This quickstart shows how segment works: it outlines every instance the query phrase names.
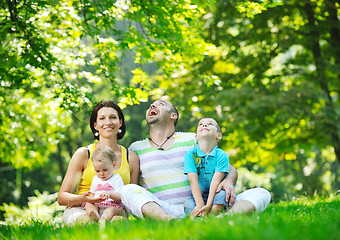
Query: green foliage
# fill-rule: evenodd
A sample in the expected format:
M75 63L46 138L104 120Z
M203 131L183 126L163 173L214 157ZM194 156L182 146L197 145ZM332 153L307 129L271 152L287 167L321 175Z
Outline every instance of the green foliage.
M143 219L126 221L118 221L113 223L99 224L101 223L70 226L63 226L59 224L44 223L36 220L27 224L17 225L13 224L1 226L1 239L15 239L19 238L32 239L39 239L43 238L56 239L107 239L113 237L119 239L223 239L227 238L240 239L332 239L336 239L340 232L339 227L340 211L339 213L340 202L339 197L333 196L325 198L317 197L313 199L303 198L293 199L288 202L283 202L276 204L271 204L265 212L260 214L230 216L222 218L213 217L196 219L194 221L189 218L170 222L152 221Z
M275 174L291 176L294 172L299 174L293 186L302 182L297 179L305 177L301 170L308 165L308 159L319 151L330 151L334 157L322 159L328 167L324 172L317 172L320 178L327 175L330 168L335 183L332 187L333 192L339 185L340 139L340 101L339 95L340 79L339 22L338 2L332 1L328 4L324 1L240 1L217 1L202 18L205 31L201 32L209 46L204 61L187 68L184 74L174 76L172 82L163 82L159 85L162 90L159 95L167 95L180 109L182 114L181 121L189 122L194 131L198 119L207 116L215 118L221 126L224 135L220 146L229 153L233 165L237 167L244 166L251 170L264 169ZM308 191L309 195L315 189L320 190L320 181L307 183L313 186ZM299 172L287 170L295 167L276 170L280 166L299 166Z
M0 208L1 210L5 212L4 217L5 215L5 221L12 224L29 224L33 221L40 221L43 223L62 223L62 213L65 207L60 207L56 200L57 198L57 193L49 195L47 192L39 193L39 191L35 191L36 197L29 197L28 202L28 207L21 208L12 203L8 204L4 203Z
M128 104L139 103L140 100L146 100L148 96L146 92L151 89L151 83L146 73L140 68L134 69L131 84L125 85L122 80L114 76L126 51L134 50L134 63L140 64L152 62L158 64L161 78L170 77L173 71L188 62L192 63L202 59L202 51L197 55L198 46L205 43L198 33L195 20L203 14L202 3L182 1L153 3L118 1L113 4L112 1L53 1L49 2L37 0L30 4L10 0L1 4L1 44L0 51L3 62L0 67L1 77L0 76L1 115L0 124L1 162L8 161L16 167L32 167L44 163L51 152L55 151L55 145L60 137L57 133L62 133L72 123L65 110L76 112L103 98L92 96L100 89L106 91L124 107ZM51 120L64 122L61 128L51 124ZM10 152L13 158L6 158Z
M0 134L0 165L2 190L1 195L2 202L14 201L21 206L32 193L34 188L43 191L39 186L25 187L25 183L35 183L27 172L50 169L44 181L50 181L43 186L53 192L58 190L50 185L59 183L65 172L67 163L76 149L94 141L88 126L89 114L94 104L103 99L113 99L124 108L128 129L126 137L120 142L127 147L132 141L147 137L147 128L144 118L147 105L139 103L166 95L179 109L181 116L178 127L181 131L195 130L197 119L206 116L214 117L219 123L224 134L220 147L227 151L234 166L247 168L259 175L254 175L241 168L240 189L261 185L272 189L274 200L299 194L329 193L339 188L340 135L339 124L340 108L339 95L340 57L339 40L339 3L335 1L201 1L195 0L157 1L81 1L37 0L28 2L8 0L0 2ZM22 170L13 172L7 170L13 167Z
M0 55L1 59L0 70L0 164L3 177L12 174L5 171L12 167L28 171L52 163L54 172L51 183L64 176L67 163L76 149L91 142L92 138L87 125L90 111L95 103L103 99L113 99L123 107L148 100L148 92L155 86L144 65L158 65L158 77L164 79L169 78L171 74L183 64L193 63L202 59L203 48L197 56L198 46L204 43L196 27L198 18L204 13L203 8L208 3L180 1L173 2L155 1L152 4L138 1L51 1L39 0L27 2L8 0L0 3ZM14 177L14 182L4 182L12 192L6 194L0 193L4 202L26 200L27 196L18 177ZM130 60L128 74L122 67L122 62L126 63L126 57ZM47 190L55 192L54 188Z

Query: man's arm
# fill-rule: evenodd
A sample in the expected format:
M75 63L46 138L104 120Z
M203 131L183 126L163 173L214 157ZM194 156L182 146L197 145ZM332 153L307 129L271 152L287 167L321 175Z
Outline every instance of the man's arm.
M226 202L228 202L229 206L232 206L234 203L236 199L236 192L234 186L236 184L238 176L238 174L236 170L233 166L229 164L229 173L226 177L219 185L216 191L217 192L218 192L222 189L225 190L226 194Z

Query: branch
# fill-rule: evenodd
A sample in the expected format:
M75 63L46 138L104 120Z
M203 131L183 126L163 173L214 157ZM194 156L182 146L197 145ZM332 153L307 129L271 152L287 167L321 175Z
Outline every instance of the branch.
M11 21L16 22L17 20L17 7L16 0L12 1L11 0L7 0L9 10L10 14ZM14 2L14 6L13 4Z

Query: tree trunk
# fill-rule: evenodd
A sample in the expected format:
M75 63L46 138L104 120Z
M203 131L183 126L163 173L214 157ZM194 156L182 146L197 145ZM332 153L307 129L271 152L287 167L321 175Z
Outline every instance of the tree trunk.
M340 83L340 44L339 46L340 40L340 22L337 15L337 11L336 2L338 1L333 0L329 0L326 4L327 8L326 8L329 14L327 21L329 23L326 25L330 26L330 38L329 43L333 51L336 65L338 65L337 72L338 79L338 83ZM337 125L334 132L332 137L334 142L334 146L335 152L337 159L340 164L340 138L339 134L340 130L338 126L339 125ZM337 98L338 106L340 103L340 87L336 89L338 97ZM339 116L335 115L336 117L335 122L340 122Z
M57 158L59 170L62 176L63 179L65 175L64 165L62 160L62 156L61 154L62 150L59 142L57 145L58 147Z
M314 16L314 10L312 4L309 2L307 2L303 9L306 14L308 22L307 24L310 30L308 33L307 38L309 37L311 44L311 50L313 55L314 61L316 67L317 79L324 93L327 98L326 103L326 109L329 113L324 115L327 117L331 116L335 116L335 119L330 120L325 123L327 129L334 129L330 134L331 138L331 143L334 148L337 160L340 162L340 140L338 128L338 124L333 124L338 122L336 117L337 115L334 106L333 100L330 93L329 87L329 83L326 75L325 74L325 62L322 55L320 44L320 35L318 26L316 24L316 20Z

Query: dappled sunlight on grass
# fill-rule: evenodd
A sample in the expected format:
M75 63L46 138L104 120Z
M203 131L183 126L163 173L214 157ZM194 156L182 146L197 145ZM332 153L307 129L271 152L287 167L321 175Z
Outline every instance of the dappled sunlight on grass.
M206 218L197 218L193 220L189 218L168 222L139 219L119 221L103 224L98 223L69 226L64 226L60 223L56 224L44 223L40 221L34 221L21 225L13 225L1 226L1 233L0 238L5 239L16 239L20 238L31 239L80 239L84 240L91 239L191 239L227 239L225 238L237 239L336 239L340 232L339 228L340 220L340 196L331 196L327 198L317 197L312 199L304 198L295 199L289 202L282 202L275 204L270 204L268 208L264 212L260 214L225 216L224 218L217 218L213 216Z

